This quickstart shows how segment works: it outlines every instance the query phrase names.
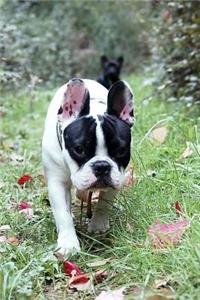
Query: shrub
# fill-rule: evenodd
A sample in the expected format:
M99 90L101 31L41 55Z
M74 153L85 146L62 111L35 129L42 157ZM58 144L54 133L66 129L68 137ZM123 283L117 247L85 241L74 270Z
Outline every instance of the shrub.
M179 0L177 1L165 1L160 4L159 16L156 20L156 29L157 27L156 40L158 57L158 63L163 65L163 71L160 80L161 86L158 88L163 91L165 88L168 92L168 96L172 99L188 102L200 101L200 81L199 77L200 71L200 63L199 65L200 57L200 40L199 36L200 32L200 1L189 1Z
M100 55L105 54L113 58L123 54L125 58L125 71L137 70L141 63L149 54L147 38L145 31L147 25L144 21L147 11L145 2L123 1L118 0L112 1L93 1L85 0L65 1L19 0L2 0L2 20L0 24L1 34L0 50L2 58L1 81L7 82L11 80L19 83L19 80L30 80L30 75L36 75L45 82L65 82L69 77L80 76L97 78L100 67Z

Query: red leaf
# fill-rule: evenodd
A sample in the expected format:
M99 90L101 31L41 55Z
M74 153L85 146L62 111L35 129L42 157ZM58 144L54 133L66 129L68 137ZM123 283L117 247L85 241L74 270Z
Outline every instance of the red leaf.
M66 260L63 263L64 269L64 273L68 276L72 277L74 275L83 275L83 271L82 273L81 270L74 264Z
M174 204L174 205L176 212L177 215L182 215L183 213L183 209L179 201L176 201Z
M153 245L155 249L162 249L167 247L176 245L181 239L181 238L185 231L190 225L190 223L186 220L180 220L175 223L165 224L160 224L159 222L156 224L151 226L148 230L148 234Z
M87 290L91 290L93 286L91 281L87 275L85 274L80 274L82 275L78 275L72 276L69 280L69 287L71 288L75 288L77 290L82 291Z
M20 211L26 209L31 208L31 204L27 202L21 202L18 206L18 208Z
M76 275L72 277L70 281L70 286L71 284L75 285L80 284L84 284L88 282L89 280L88 276L84 274L80 274L82 275Z
M32 182L33 180L33 178L31 176L27 175L23 175L22 177L17 180L19 181L17 181L19 185L23 185L28 182Z

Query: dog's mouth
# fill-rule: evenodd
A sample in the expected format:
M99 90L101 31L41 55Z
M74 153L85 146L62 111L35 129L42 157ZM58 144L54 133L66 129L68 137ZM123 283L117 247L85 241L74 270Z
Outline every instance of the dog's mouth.
M89 190L94 190L99 189L97 190L102 189L100 190L104 189L111 188L115 189L114 185L111 180L110 178L104 177L106 178L102 177L104 178L100 178L95 181L89 188Z

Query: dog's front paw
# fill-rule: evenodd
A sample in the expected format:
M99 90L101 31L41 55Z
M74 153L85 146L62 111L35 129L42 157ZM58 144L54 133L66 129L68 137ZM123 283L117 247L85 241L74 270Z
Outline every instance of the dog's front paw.
M57 246L57 250L54 253L54 254L59 260L63 260L64 256L66 256L70 254L74 254L75 253L80 252L80 244L76 235L75 234L71 235L68 233L64 234L59 234Z
M108 216L104 215L94 215L91 220L89 224L88 225L88 232L91 233L103 233L110 229L109 219Z

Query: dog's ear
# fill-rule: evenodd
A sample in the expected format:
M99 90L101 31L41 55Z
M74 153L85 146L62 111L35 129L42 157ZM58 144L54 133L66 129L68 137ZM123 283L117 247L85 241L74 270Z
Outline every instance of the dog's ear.
M107 113L111 115L113 115L127 123L128 125L132 126L133 122L134 115L133 98L133 94L131 90L126 83L122 81L119 81L114 84L111 87L108 94L107 105Z
M120 66L120 69L122 67L124 59L123 56L120 56L120 58L119 56L117 60Z
M67 88L64 94L63 100L60 107L58 111L58 118L61 122L72 117L76 118L85 115L89 114L89 112L90 106L89 108L90 97L89 92L84 83L81 79L77 78L73 78L75 79L70 80L67 85Z
M102 55L101 58L100 57L102 67L104 67L105 63L109 60L108 59L105 55Z

